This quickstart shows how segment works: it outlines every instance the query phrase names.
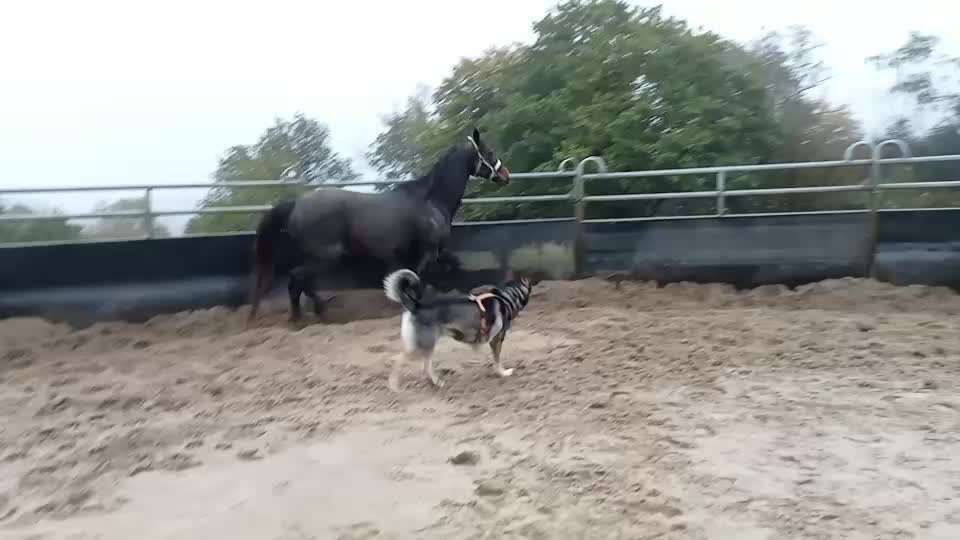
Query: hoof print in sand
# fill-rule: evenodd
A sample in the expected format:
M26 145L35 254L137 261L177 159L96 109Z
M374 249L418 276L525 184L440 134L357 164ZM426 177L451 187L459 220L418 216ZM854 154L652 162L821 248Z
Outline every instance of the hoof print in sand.
M263 459L263 455L259 449L246 449L240 450L237 454L237 458L241 460L248 461L260 460Z
M454 465L476 465L480 461L480 457L478 453L470 450L465 450L449 458L449 462Z
M503 495L507 489L506 483L500 480L485 480L478 483L475 489L476 494L482 497L498 497Z

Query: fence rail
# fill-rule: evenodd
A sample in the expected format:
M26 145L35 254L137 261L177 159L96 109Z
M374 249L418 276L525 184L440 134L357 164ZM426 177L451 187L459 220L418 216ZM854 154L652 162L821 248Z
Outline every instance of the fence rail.
M621 172L609 172L602 158L589 157L577 163L570 159L565 160L557 171L512 174L512 180L553 180L570 182L570 190L563 194L473 197L463 199L464 205L516 203L569 202L574 206L573 216L556 218L461 222L457 225L531 222L576 221L580 230L583 223L598 223L798 215L819 215L867 213L872 217L867 233L867 244L876 250L877 217L880 212L878 197L880 191L960 188L960 180L883 183L880 175L885 166L960 161L960 154L912 157L906 143L894 139L875 144L861 141L848 146L843 160L724 166ZM208 214L248 214L266 212L271 205L218 206L176 210L154 210L152 203L153 192L160 190L229 188L238 189L273 187L312 187L301 179L235 181L210 183L140 184L19 188L0 188L0 195L111 191L143 191L145 196L145 210L139 211L69 213L48 215L26 214L0 215L0 223L48 220L138 218L143 220L148 239L153 236L153 221L159 217ZM753 213L729 213L727 198L778 195L814 194L819 193L868 193L868 204L862 209ZM843 168L868 167L868 177L858 184L771 188L729 189L727 183L731 174L798 170ZM703 214L586 219L587 204L666 199L715 199L715 212ZM675 176L705 176L714 176L712 189L697 191L586 195L587 183L603 180L621 180ZM316 187L353 187L395 185L402 181L357 181L334 184L321 184ZM880 154L886 146L897 147L901 157L883 158ZM583 236L578 232L578 273L582 268ZM853 155L860 146L869 150L869 158L853 159ZM592 164L596 172L586 172ZM932 211L945 209L912 208Z

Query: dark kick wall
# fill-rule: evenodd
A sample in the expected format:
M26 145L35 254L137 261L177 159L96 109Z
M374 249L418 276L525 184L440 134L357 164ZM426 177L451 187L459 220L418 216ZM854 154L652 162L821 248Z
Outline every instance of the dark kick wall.
M743 288L776 283L792 286L827 278L863 275L868 255L864 234L868 216L859 214L842 215L755 217L588 225L586 235L588 248L587 269L593 273L627 272L638 279L661 281L725 282Z
M142 320L158 313L222 305L237 306L246 302L250 280L252 234L230 236L182 238L34 247L0 248L0 317L32 315L81 324L108 319ZM664 283L676 281L727 282L742 288L772 283L796 285L828 278L865 275L867 215L853 215L734 218L584 225L584 272L601 275L617 273ZM442 288L467 288L500 278L506 268L533 270L552 279L574 278L576 224L571 220L545 223L456 226L452 248L463 265L459 274L435 276ZM960 211L898 212L881 214L876 266L878 278L898 284L933 284L960 287ZM380 274L359 263L350 263L340 273L323 278L319 288L379 287ZM276 287L285 288L285 273L295 261L288 246L281 246Z

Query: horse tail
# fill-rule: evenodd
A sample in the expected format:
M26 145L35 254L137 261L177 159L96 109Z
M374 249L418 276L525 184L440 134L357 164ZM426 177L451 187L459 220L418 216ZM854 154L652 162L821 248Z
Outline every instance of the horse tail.
M401 304L406 311L414 313L420 308L420 302L423 293L419 276L411 270L407 269L399 269L386 276L383 282L384 292L388 299Z
M276 204L265 214L257 226L254 247L254 281L251 291L251 308L248 318L248 323L253 321L256 316L261 297L266 293L272 283L273 273L274 246L281 234L285 231L296 202L295 200L286 200Z

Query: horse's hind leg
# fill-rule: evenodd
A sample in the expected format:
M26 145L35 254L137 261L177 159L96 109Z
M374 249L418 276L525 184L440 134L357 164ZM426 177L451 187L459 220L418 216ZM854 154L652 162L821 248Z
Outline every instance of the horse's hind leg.
M304 267L296 267L290 271L288 286L288 292L290 304L290 322L297 323L302 319L302 312L300 302L300 297L304 290L302 280L302 274L301 269Z
M301 275L300 279L302 284L303 293L309 298L313 307L315 315L321 317L325 309L325 301L321 300L314 289L314 285L322 269L315 265L308 265L301 267Z
M301 316L299 300L301 294L307 296L310 300L317 317L321 317L325 309L326 302L333 298L331 297L321 301L315 290L314 285L321 274L332 266L332 261L319 260L306 263L291 270L290 285L289 289L291 305L291 322L298 322Z

